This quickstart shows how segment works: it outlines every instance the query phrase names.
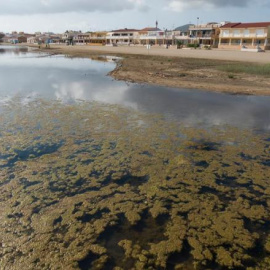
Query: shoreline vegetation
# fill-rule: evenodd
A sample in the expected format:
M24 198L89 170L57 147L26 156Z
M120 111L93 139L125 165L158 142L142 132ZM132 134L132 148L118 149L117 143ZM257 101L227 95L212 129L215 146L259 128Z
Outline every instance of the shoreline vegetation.
M270 95L270 53L251 53L235 51L210 50L184 50L168 49L155 47L148 51L145 47L101 47L79 46L50 45L50 48L41 47L40 50L37 45L27 45L30 47L36 47L38 51L47 52L51 54L64 54L71 57L76 57L93 58L103 55L110 55L122 57L113 71L108 74L117 80L121 80L134 83L144 83L164 86L176 88L197 89L233 94L254 95Z

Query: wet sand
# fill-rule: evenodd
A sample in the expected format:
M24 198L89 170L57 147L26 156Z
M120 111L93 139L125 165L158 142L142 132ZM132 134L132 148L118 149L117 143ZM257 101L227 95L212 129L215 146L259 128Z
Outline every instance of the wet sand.
M63 54L74 57L94 57L98 55L110 55L121 56L124 58L118 64L117 68L109 74L116 79L132 82L153 84L179 88L198 89L235 94L262 95L270 95L270 80L269 76L263 75L254 75L243 72L237 73L223 70L228 66L241 65L252 66L265 65L270 63L270 52L258 53L252 53L248 52L219 50L215 49L211 50L168 49L161 47L152 47L149 51L144 47L107 47L51 45L50 49L41 48L42 51L46 51L52 54Z

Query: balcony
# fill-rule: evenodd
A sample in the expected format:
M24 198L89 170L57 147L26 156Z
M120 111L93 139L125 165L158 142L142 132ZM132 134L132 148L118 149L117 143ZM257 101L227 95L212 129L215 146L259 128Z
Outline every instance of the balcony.
M91 40L102 40L106 39L106 36L102 37L90 37Z
M127 40L128 39L132 40L135 38L132 36L106 36L106 39L109 40Z
M210 30L215 29L220 27L220 25L218 24L213 24L208 25L203 25L191 26L190 25L189 30L193 31L191 30Z
M222 38L267 38L267 34L266 33L262 34L258 34L252 33L248 34L242 33L237 34L233 33L229 33L227 34L221 33L220 36Z

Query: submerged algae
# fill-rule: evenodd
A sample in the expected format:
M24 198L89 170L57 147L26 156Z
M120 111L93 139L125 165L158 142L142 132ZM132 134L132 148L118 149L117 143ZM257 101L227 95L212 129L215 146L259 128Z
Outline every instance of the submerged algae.
M231 127L215 128L208 130L185 128L179 123L166 121L160 116L143 114L121 107L103 104L82 102L74 105L66 105L38 100L23 106L16 98L1 109L0 176L0 245L0 255L1 269L189 269L270 269L269 253L270 223L270 169L264 161L269 159L270 142L262 135L256 135L251 132Z

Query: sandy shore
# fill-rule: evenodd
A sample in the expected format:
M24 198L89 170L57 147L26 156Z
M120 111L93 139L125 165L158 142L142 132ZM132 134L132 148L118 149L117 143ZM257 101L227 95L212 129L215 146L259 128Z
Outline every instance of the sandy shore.
M94 57L98 55L109 55L122 56L123 60L119 62L117 68L109 74L117 79L133 82L146 83L180 88L201 89L212 91L236 94L261 95L270 95L270 80L269 76L261 75L254 75L243 72L241 73L235 73L224 71L224 67L236 65L261 65L270 64L270 52L259 53L243 52L239 51L211 50L167 49L163 47L152 47L149 51L144 47L111 47L77 46L53 45L48 49L40 49L52 53L59 53L75 57Z
M147 50L146 47L138 46L139 47L133 46L130 47L126 46L119 47L103 46L72 46L56 45L52 45L51 48L53 49L57 48L66 53L79 53L77 54L86 53L101 53L118 54L139 55L162 56L172 57L189 58L220 60L248 62L265 64L270 63L270 52L259 53L247 52L213 49L212 50L176 49L175 48L167 49L163 46L157 47L153 46L150 50Z

